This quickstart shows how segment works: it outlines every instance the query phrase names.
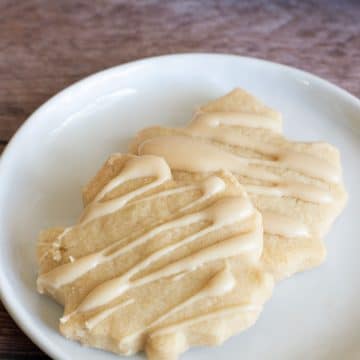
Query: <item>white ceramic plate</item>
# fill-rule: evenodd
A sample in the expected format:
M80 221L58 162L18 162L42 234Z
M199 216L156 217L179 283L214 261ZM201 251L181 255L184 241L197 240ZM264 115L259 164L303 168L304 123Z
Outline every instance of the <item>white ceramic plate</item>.
M3 154L0 167L0 282L2 299L6 307L22 329L49 355L58 359L115 359L115 355L83 347L60 336L57 330L58 319L62 311L53 301L37 294L35 287L36 272L35 249L37 234L41 228L57 225L68 225L74 222L81 209L80 188L97 170L111 152L126 151L129 139L143 127L154 124L181 125L188 121L192 112L197 106L238 86L245 88L273 107L283 112L285 134L293 138L307 140L326 140L337 146L342 154L345 181L350 197L347 208L335 224L326 240L328 247L328 261L319 268L293 277L276 286L273 296L256 325L244 333L232 338L219 348L190 350L183 359L272 360L315 360L360 359L360 353L360 185L360 101L344 91L312 75L287 67L255 59L224 55L188 54L148 59L113 68L94 75L68 88L50 100L33 114L15 136Z

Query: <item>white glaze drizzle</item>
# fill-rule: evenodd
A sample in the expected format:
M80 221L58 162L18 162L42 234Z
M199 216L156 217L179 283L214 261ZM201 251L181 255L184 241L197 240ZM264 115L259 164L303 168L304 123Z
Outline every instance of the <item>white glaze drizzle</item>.
M121 178L122 173L112 180L113 184L112 186L107 185L94 200L85 210L85 215L76 226L82 226L90 221L109 214L115 211L119 210L127 205L132 205L157 198L169 196L188 191L200 189L202 191L202 195L200 198L179 210L180 211L184 211L196 206L202 202L204 202L218 193L222 192L226 187L226 185L222 179L216 176L210 176L197 185L190 185L168 189L152 195L146 196L137 200L131 200L134 198L156 186L161 185L159 181L149 184L120 197L120 201L116 198L109 201L103 201L98 205L98 202L111 191L121 183L125 182L124 178ZM53 243L53 247L59 247L61 239L75 227L68 227L57 237L57 241ZM134 167L141 167L142 163L138 162L133 165ZM141 157L135 157L132 159L146 158L146 156ZM100 207L101 211L98 211L98 206ZM141 177L145 177L144 172Z
M63 323L67 321L73 316L77 314L89 311L106 304L114 299L123 295L128 291L155 281L178 274L182 272L191 270L209 262L239 255L246 253L249 254L249 259L251 259L250 254L254 254L256 261L261 254L262 244L261 238L262 232L262 228L258 227L253 231L246 234L238 234L238 235L202 249L186 257L167 265L162 268L157 270L134 281L128 280L125 273L125 277L121 276L107 281L101 284L92 290L79 305L76 309L62 318Z
M229 152L221 149L211 144L186 136L160 136L145 141L139 145L138 151L140 155L151 154L164 157L172 169L177 170L183 170L191 172L216 172L224 169L245 176L261 179L267 181L280 181L280 177L265 169L257 167L250 166L252 160L243 158Z
M121 208L130 201L136 197L159 186L172 178L170 168L163 159L155 156L142 156L140 157L133 157L126 162L119 175L118 175L113 179L98 193L93 202L91 202L85 210L80 220L81 226L92 220L116 211ZM124 195L106 201L102 201L104 197L114 189L128 181L145 177L155 177L154 181Z
M232 290L236 285L236 281L228 265L226 265L224 269L221 270L210 279L207 284L196 293L177 305L173 307L155 320L146 326L133 333L126 336L121 339L120 344L128 343L132 341L137 337L158 325L165 320L171 316L197 301L198 301L207 297L213 297L220 296L224 295Z
M281 132L281 119L276 119L264 116L259 114L243 113L227 111L225 112L204 112L200 111L195 114L195 117L190 124L189 127L193 127L197 126L201 127L218 128L224 126L229 126L233 127L240 126L254 128L270 129L276 132Z
M244 118L247 117L247 121L255 127L265 127L261 126L267 122L262 119L257 121L257 115L244 114L238 113L238 118L233 113L223 112L217 113L213 118L211 113L204 118L201 114L195 117L186 129L191 135L199 135L202 137L220 141L230 145L243 146L253 149L267 155L277 158L271 161L267 160L251 159L251 164L255 164L273 167L278 166L295 170L300 172L308 176L335 183L340 182L340 169L329 163L325 160L312 155L258 141L256 139L243 136L235 126L244 126ZM269 118L271 124L274 122Z
M125 301L111 307L105 310L101 311L97 314L86 320L85 325L88 330L91 330L114 313L123 308L134 303L135 301L134 299L130 299Z
M299 221L283 215L268 211L262 211L263 220L264 232L269 234L276 235L293 238L298 237L310 237L310 231L307 225L304 224Z
M123 241L122 239L106 247L100 251L90 254L59 266L48 272L39 276L37 282L39 291L42 292L45 287L50 287L56 289L74 281L96 267L103 263L110 261L123 254L145 243L155 236L165 231L168 231L180 227L186 226L203 221L213 221L212 225L190 236L178 243L173 244L153 254L146 262L153 261L178 247L190 242L227 224L238 221L252 214L253 209L247 199L234 197L222 199L218 201L204 210L193 214L183 216L179 218L160 225L154 228L125 246L121 246ZM217 186L218 182L213 184Z
M212 320L219 318L228 317L234 317L241 316L243 312L253 311L258 312L261 310L261 307L256 305L234 305L202 315L200 315L166 327L158 329L151 334L150 333L150 337L153 337L169 333L173 333L177 331L182 328L191 326L200 322Z
M110 280L100 285L91 292L78 307L77 312L86 312L103 305L120 296L129 290L169 276L173 275L200 265L201 264L216 260L238 255L247 252L251 253L256 252L259 245L255 242L259 237L259 233L253 232L252 233L240 235L205 248L187 257L170 264L152 273L134 281L125 280L121 277Z
M324 190L317 186L296 182L288 183L290 182L283 182L283 183L271 186L257 185L244 185L247 192L256 195L279 197L291 197L298 198L304 201L321 204L326 204L333 203L334 199L332 195L328 190Z
M255 159L246 159L219 148L212 144L206 143L198 139L185 136L162 136L147 140L139 146L138 151L141 154L152 154L164 157L172 169L183 171L208 173L225 169L240 175L263 180L271 182L276 185L258 186L254 186L251 188L259 194L277 196L294 196L306 201L312 201L322 203L327 203L333 200L329 192L317 186L304 184L295 182L291 183L284 183L282 178L267 169L273 167L278 163L274 161ZM283 156L286 161L294 157L288 157ZM296 165L297 169L303 167L303 165ZM262 164L261 168L253 166ZM299 159L300 162L304 160Z
M179 210L182 211L187 211L191 208L193 208L206 201L217 194L220 193L225 190L226 186L225 182L220 178L216 176L210 176L202 182L202 186L201 186L203 194L202 196L181 209Z
M243 198L230 197L219 200L204 210L196 213L184 216L176 220L161 225L117 251L116 256L121 252L124 253L135 247L148 241L154 234L158 234L162 231L184 226L201 221L211 221L211 225L196 233L187 237L176 243L172 244L160 249L141 261L119 277L105 282L91 291L79 306L77 310L78 312L88 311L103 305L118 297L131 288L135 286L143 285L150 281L154 281L198 266L203 262L207 262L207 259L201 262L194 262L188 261L183 263L184 259L166 266L162 269L131 282L132 277L162 257L170 253L179 247L188 244L205 235L222 227L246 219L255 213L248 200ZM81 258L72 263L68 263L60 266L43 275L39 286L43 286L57 288L65 284L73 281L87 272L100 262L104 253L102 251ZM259 254L263 243L255 241L258 235L256 232L248 234L239 234L241 241L240 247L243 251L246 243L245 251L248 251L248 242L250 241L250 250L255 251L254 246ZM221 248L218 253L214 255L221 255ZM176 264L183 264L177 267ZM209 254L210 258L213 254ZM207 253L206 250L203 255Z
M131 156L131 158L126 161L120 173L115 177L97 194L95 198L85 209L77 225L65 228L63 232L59 234L56 240L53 244L55 246L59 246L61 240L76 226L82 226L91 221L102 216L107 215L120 209L136 197L144 193L153 189L172 178L170 169L166 162L162 158L150 155L145 156ZM106 201L102 199L115 188L128 181L145 177L155 177L155 180L148 184L126 194Z

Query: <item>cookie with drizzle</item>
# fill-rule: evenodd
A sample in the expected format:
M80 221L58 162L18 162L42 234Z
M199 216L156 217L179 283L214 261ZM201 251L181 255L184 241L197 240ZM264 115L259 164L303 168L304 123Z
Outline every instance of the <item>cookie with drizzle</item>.
M342 182L342 175L339 152L335 147L323 142L299 142L289 140L281 134L282 122L280 113L267 107L254 97L240 89L236 89L225 96L209 103L198 110L189 124L183 128L172 128L154 127L145 129L139 133L133 142L130 151L136 154L153 154L165 158L173 171L175 178L184 176L193 177L206 176L222 169L230 171L245 188L254 204L263 216L264 228L264 250L262 261L268 271L278 279L283 278L318 265L324 260L326 252L323 240L331 225L346 203L347 195Z
M263 230L261 216L252 204L243 188L230 173L219 171L205 177L180 177L175 180L168 165L163 158L152 155L139 156L114 154L84 190L85 208L78 223L65 229L48 229L41 234L38 249L39 264L38 291L54 298L66 308L60 322L60 330L67 337L88 345L127 355L145 350L149 359L176 359L181 352L194 345L216 345L254 323L272 290L272 277L264 272L259 263L263 247Z

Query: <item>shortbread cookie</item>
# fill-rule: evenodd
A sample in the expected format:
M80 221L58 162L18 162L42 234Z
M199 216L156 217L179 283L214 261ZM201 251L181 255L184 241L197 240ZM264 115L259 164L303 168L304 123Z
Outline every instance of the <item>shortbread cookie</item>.
M325 256L325 249L322 239L333 221L343 208L346 201L346 194L342 183L339 153L336 148L326 143L306 143L287 140L281 133L281 115L275 111L268 108L252 96L237 88L227 95L206 105L196 112L190 124L184 128L171 128L153 127L141 131L131 145L131 152L138 154L152 154L164 157L171 167L176 178L186 173L206 176L221 169L230 170L244 186L254 204L262 214L265 228L263 262L269 272L279 279L320 264Z
M85 189L83 194L85 209L78 224L66 229L50 229L41 234L38 249L39 265L38 290L54 298L65 307L59 330L67 337L88 345L127 355L145 350L149 359L176 359L178 354L195 345L218 345L232 335L250 326L255 321L272 290L273 278L265 273L259 265L263 244L262 238L263 232L261 216L253 206L243 188L230 173L216 172L208 177L183 175L174 180L169 167L162 158L151 155L138 156L117 154L112 156Z

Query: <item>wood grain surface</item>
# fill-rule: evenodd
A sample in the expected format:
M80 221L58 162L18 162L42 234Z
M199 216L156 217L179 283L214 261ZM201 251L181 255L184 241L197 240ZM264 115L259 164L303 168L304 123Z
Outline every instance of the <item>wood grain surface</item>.
M311 72L331 81L360 97L360 1L325 0L313 1L204 1L144 1L50 1L0 0L0 150L29 115L42 103L63 88L87 75L105 68L144 57L181 52L220 52L258 57L294 66ZM0 304L0 359L47 358L16 326L4 308Z

